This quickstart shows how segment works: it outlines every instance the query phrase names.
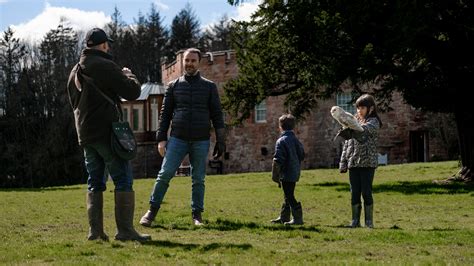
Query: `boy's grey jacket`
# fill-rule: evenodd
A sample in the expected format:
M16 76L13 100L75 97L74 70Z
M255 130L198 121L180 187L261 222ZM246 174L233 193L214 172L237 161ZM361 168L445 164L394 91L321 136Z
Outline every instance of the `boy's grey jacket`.
M305 155L303 146L300 142L296 137L293 131L284 131L281 135L281 137L276 141L274 158L273 160L281 166L282 177L281 180L285 182L298 182L300 175L301 161L303 161Z
M171 125L171 136L188 141L195 141L206 140L210 138L211 120L213 127L217 130L225 127L224 123L222 110L217 88L214 82L201 77L199 72L194 76L182 76L177 80L169 83L165 95L161 111L159 128L156 134L156 138L158 142L168 140L167 132Z
M354 138L349 139L344 142L343 149L341 156L340 163L340 169L345 169L359 167L365 167L376 168L378 164L377 150L378 130L380 126L378 119L374 117L371 117L367 119L366 123L362 125L364 131L359 133L354 131Z

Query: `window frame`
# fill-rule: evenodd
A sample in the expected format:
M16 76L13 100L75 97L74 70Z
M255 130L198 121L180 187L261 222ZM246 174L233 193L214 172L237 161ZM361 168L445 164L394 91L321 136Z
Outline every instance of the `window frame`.
M254 120L255 118L255 123L266 123L267 121L267 113L266 100L263 100L263 101L256 105L255 104L254 112L255 110L255 115ZM263 116L262 114L263 111ZM260 118L259 116L260 114Z
M354 115L356 112L356 110L355 103L351 103L354 98L355 94L352 92L343 92L341 93L337 93L336 96L336 105L340 107L345 111L350 113Z

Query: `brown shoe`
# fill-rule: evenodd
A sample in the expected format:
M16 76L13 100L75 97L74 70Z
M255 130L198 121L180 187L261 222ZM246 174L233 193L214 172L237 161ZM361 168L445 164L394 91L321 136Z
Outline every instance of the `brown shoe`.
M150 206L150 208L143 216L139 222L141 225L147 227L151 227L152 223L155 219L156 216L159 209L154 207Z

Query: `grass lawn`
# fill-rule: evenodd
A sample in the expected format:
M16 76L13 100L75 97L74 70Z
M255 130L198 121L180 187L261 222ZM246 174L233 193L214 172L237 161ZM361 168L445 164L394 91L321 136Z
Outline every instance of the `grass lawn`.
M349 229L342 227L350 221L350 194L347 174L339 174L336 169L323 169L303 171L301 179L296 188L296 196L303 204L305 226L289 227L269 224L269 220L278 216L283 194L271 180L269 173L258 173L215 175L206 177L206 193L204 218L207 225L199 229L191 225L190 203L191 181L189 177L176 177L172 181L154 227L144 228L138 225L138 220L148 207L148 198L155 179L140 179L135 181L136 200L135 223L138 231L152 235L153 241L146 243L110 241L106 242L85 240L88 228L85 205L86 185L39 189L0 190L0 264L127 264L131 265L202 264L248 265L355 264L441 264L474 265L474 188L458 184L440 186L432 184L432 180L445 178L458 171L457 162L442 162L383 166L376 170L374 185L374 219L375 229ZM113 206L113 185L110 181L105 197L104 221L106 230L112 240L115 233Z

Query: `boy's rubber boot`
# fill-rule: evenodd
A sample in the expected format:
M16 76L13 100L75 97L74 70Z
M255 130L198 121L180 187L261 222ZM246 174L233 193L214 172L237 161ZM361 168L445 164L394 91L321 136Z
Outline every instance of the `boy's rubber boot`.
M104 241L108 241L109 237L105 233L103 229L103 192L96 192L88 191L86 197L86 201L88 217L89 227L89 231L87 239L92 240L100 239Z
M293 218L291 221L283 223L286 225L300 225L304 224L303 220L303 216L302 207L300 202L298 202L295 208L291 208L291 211Z
M365 224L367 228L374 228L373 221L373 204L369 205L365 205L364 203Z
M283 224L290 221L290 208L289 204L283 203L281 207L281 210L280 215L278 218L271 220L271 223L276 223Z
M134 211L134 207L135 199L133 191L129 192L117 191L115 193L115 216L117 228L117 234L115 235L115 239L121 241L135 240L136 241L143 242L151 240L151 236L149 235L141 234L136 231L133 226Z
M149 227L151 227L153 221L154 221L159 209L160 208L158 208L151 206L150 206L149 210L143 215L139 222L142 226Z
M350 224L346 227L354 228L361 227L360 223L360 219L361 211L362 207L361 204L354 204L356 205L352 205L352 219L351 224Z

